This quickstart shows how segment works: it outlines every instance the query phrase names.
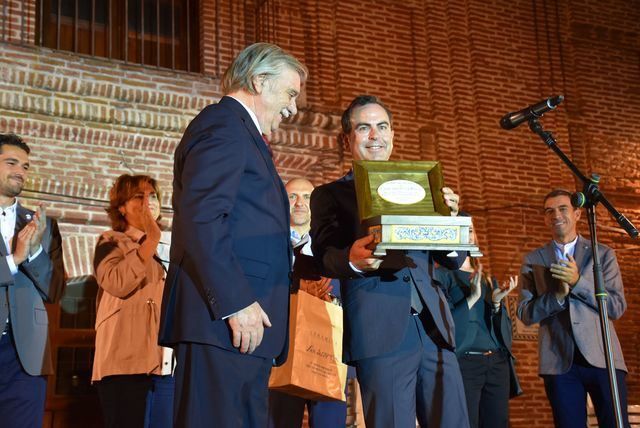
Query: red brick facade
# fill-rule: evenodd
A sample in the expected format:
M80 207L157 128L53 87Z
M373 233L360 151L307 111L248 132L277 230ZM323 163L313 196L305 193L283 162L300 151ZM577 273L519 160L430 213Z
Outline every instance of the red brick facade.
M394 112L395 159L443 161L446 183L461 194L464 208L474 215L485 255L484 263L500 280L518 272L522 254L549 239L539 208L542 196L552 187L576 188L576 181L552 152L524 126L508 133L498 128L500 115L554 94L564 93L566 102L543 119L544 126L553 131L561 148L586 172L602 173L602 190L630 219L640 226L640 11L636 2L623 0L465 1L448 0L364 1L279 0L245 1L201 0L202 74L179 73L35 47L35 1L0 0L8 14L0 26L0 131L21 134L32 147L32 173L23 200L28 204L45 200L50 215L60 220L69 277L89 274L96 235L108 225L104 208L108 188L117 175L132 171L151 174L160 179L165 208L170 206L173 150L190 119L205 105L220 99L219 77L236 53L252 41L276 42L303 60L311 72L301 103L301 112L273 138L277 164L284 179L304 174L318 184L338 177L349 167L350 158L335 141L341 111L356 94L369 93L381 96ZM599 209L600 240L617 249L628 300L627 314L616 324L631 374L628 379L630 404L640 404L640 355L636 347L640 322L638 294L640 246L625 235L603 209ZM514 347L525 395L511 402L513 427L550 427L550 413L537 371L536 335L519 334Z

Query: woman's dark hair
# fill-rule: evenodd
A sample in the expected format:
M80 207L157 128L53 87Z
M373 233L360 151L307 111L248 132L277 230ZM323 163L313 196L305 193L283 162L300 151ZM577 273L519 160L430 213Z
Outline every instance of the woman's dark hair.
M143 183L148 183L151 185L159 199L161 198L160 191L156 180L149 176L145 175L137 175L123 174L117 178L109 193L109 206L106 210L111 222L112 229L115 231L123 232L127 229L128 224L125 218L122 214L119 209L138 192ZM159 224L160 217L156 220Z

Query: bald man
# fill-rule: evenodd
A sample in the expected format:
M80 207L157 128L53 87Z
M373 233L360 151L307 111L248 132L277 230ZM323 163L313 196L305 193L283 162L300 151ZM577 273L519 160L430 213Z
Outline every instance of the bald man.
M313 184L305 178L294 178L285 185L290 205L290 219L291 241L294 251L293 290L302 289L324 300L331 300L333 296L329 293L334 289L330 284L331 279L320 276L312 255L309 234L311 217L310 204L310 195L314 188ZM306 404L309 415L309 426L315 428L325 428L346 427L346 403L341 401L314 401L271 390L269 400L269 428L301 428Z

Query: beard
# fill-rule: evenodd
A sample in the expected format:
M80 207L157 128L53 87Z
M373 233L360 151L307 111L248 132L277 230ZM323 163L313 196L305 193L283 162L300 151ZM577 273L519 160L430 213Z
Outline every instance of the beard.
M22 183L4 183L4 185L0 186L0 193L5 196L10 197L14 197L18 196L21 192L23 188L24 184Z

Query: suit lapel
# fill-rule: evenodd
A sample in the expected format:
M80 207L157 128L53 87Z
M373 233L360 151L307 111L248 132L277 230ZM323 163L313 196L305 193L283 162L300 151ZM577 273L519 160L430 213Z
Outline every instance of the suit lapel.
M541 257L542 257L544 266L549 267L553 263L557 262L553 241L550 241L543 247L540 253Z
M574 258L578 267L580 275L582 272L588 265L592 257L591 252L591 246L589 241L585 239L580 236L577 241L574 253Z
M285 228L289 229L290 216L288 197L283 183L276 169L274 161L263 139L251 117L242 104L231 97L224 96L220 101L220 104L229 108L235 112L240 118L245 128L250 135L254 144L256 145L266 166L270 173L272 181L277 189L279 189L281 198L281 205L284 209L286 221Z
M263 138L249 114L242 104L231 97L224 97L220 100L220 104L227 106L237 114L238 114L244 125L246 130L248 131L252 138L252 140L257 147L265 163L272 173L276 173L274 162Z

